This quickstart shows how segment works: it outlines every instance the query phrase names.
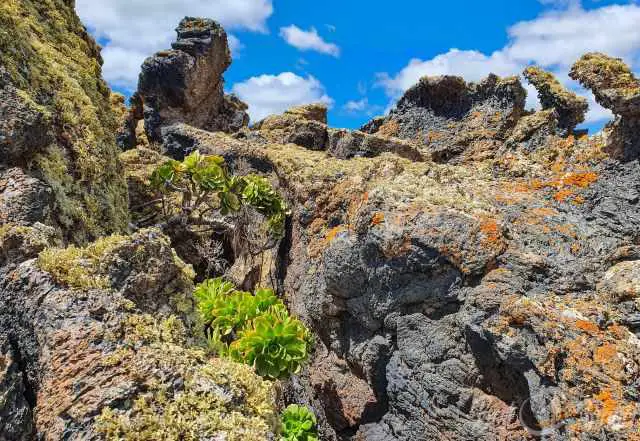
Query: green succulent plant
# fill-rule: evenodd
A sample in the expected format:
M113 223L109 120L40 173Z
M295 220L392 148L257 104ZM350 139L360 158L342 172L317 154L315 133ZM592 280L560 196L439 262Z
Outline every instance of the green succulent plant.
M271 231L283 231L287 213L287 205L280 195L273 189L267 180L260 176L254 175L249 175L245 177L245 185L242 194L243 200L254 208L268 219L269 227Z
M207 280L197 286L194 293L201 316L212 330L217 330L222 336L227 335L242 328L248 322L266 311L272 306L280 302L272 290L261 289L257 291L255 296L247 292L236 290L232 284L221 279L221 278Z
M282 433L279 441L319 441L317 430L317 421L315 415L311 410L304 406L292 404L287 407L281 414Z
M255 175L241 176L231 176L228 172L224 159L220 156L210 155L202 155L197 150L184 158L182 162L174 160L167 161L154 170L150 178L151 185L160 192L164 214L167 217L177 212L188 216L200 225L209 220L218 227L225 224L211 217L215 212L223 216L239 211L245 205L253 208L267 218L267 225L271 234L279 238L283 235L285 222L288 211L287 205L283 198L276 192L265 178ZM175 207L177 199L166 197L173 193L181 194L180 207Z
M285 307L271 307L266 313L255 318L252 322L251 326L240 332L238 339L230 345L230 354L233 359L254 366L258 374L264 377L274 379L284 378L299 372L302 365L308 357L308 348L309 338L307 329L299 320L289 316Z
M257 289L254 294L238 290L230 283L220 278L204 281L195 288L194 295L201 318L205 325L205 329L211 348L221 355L226 355L237 361L253 366L259 375L272 379L282 378L298 372L308 357L311 343L310 333L301 321L291 317L284 303L269 289Z

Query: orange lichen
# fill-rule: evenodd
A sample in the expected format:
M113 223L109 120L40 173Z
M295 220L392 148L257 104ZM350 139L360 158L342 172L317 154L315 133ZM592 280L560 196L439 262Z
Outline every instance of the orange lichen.
M594 398L602 403L602 407L599 413L600 418L603 424L608 424L609 418L615 414L618 407L618 403L613 397L611 391L606 389L596 394Z
M380 212L376 212L372 217L371 221L371 225L374 226L384 223L385 219L385 217L384 213Z
M486 218L488 219L484 219L480 225L480 230L484 236L486 242L491 243L495 243L501 240L501 236L500 229L496 221L492 219Z
M594 323L590 321L584 320L577 320L576 323L576 327L581 330L586 331L584 332L594 333L598 332L600 330L598 326Z
M562 184L566 186L576 186L581 188L585 188L589 186L596 181L597 181L598 177L597 173L593 172L586 172L584 173L573 173L566 176L562 178Z
M332 242L339 234L347 231L347 229L344 225L340 225L338 226L333 228L328 231L325 237L325 241L328 243Z
M427 134L426 138L427 142L431 143L432 142L437 141L443 138L444 136L443 132L429 131Z
M566 189L557 192L553 197L556 201L560 202L564 202L570 197L574 195L573 191Z
M612 361L617 355L617 349L615 345L607 343L597 348L594 355L594 361L601 363L608 363Z
M394 120L390 120L381 125L377 132L377 134L384 136L388 136L392 137L397 135L399 130L399 125L397 121Z

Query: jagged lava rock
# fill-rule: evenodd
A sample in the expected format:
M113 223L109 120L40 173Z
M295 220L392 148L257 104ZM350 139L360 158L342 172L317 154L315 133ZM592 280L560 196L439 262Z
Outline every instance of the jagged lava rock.
M623 60L598 53L587 53L573 65L569 75L573 79L579 82L593 92L597 102L606 108L610 109L616 116L615 120L607 125L608 137L606 151L611 156L622 161L634 160L640 157L640 93L640 81L635 76Z
M224 81L222 75L231 63L226 32L218 23L209 19L187 17L181 21L177 29L177 40L172 45L172 49L159 52L145 61L139 78L138 95L143 103L145 126L149 141L160 141L160 128L180 121L196 127L213 131L235 131L248 124L247 106L234 96L225 96L223 89Z
M524 111L526 92L516 77L502 78L491 75L479 83L466 83L462 78L454 76L424 77L415 85L408 89L383 122L378 119L373 123L365 125L365 129L380 134L415 141L437 160L446 161L458 155L468 148L479 144L506 139Z
M194 346L197 336L192 298L192 270L177 258L166 237L157 230L141 230L131 237L115 236L102 239L86 248L52 249L16 268L8 277L1 277L0 334L0 382L3 399L0 403L2 435L15 439L138 439L151 441L167 437L177 439L183 434L190 434L194 440L202 436L240 441L244 439L266 440L273 438L275 405L272 385L258 377L249 367L207 356L203 350Z
M543 110L555 109L558 119L558 128L572 132L576 126L584 121L588 105L586 98L578 96L574 93L569 91L563 86L559 82L551 73L534 66L524 69L523 75L527 80L531 84L535 87L538 92L538 97L542 106Z
M68 241L83 242L105 234L124 231L128 223L126 185L120 172L115 141L116 119L111 108L110 91L101 76L102 59L97 45L87 32L74 11L74 2L67 0L7 0L0 3L0 166L2 175L16 175L15 167L21 169L23 178L13 180L14 185L3 186L0 197L5 203L21 192L33 196L37 192L39 200L49 199L50 209L40 210L42 217L35 218L34 204L25 199L20 215L20 204L13 204L11 210L4 212L4 221L23 223L25 219L50 225ZM23 183L28 186L22 189L15 188Z

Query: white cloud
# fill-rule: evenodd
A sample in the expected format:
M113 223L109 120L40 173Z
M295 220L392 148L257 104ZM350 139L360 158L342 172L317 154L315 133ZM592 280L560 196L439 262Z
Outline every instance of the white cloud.
M332 43L329 43L322 39L315 28L312 27L309 31L305 31L294 25L280 28L280 36L290 45L300 50L305 51L311 50L330 55L338 58L340 54L340 48L336 45Z
M520 22L508 29L509 41L505 47L489 55L477 51L452 49L429 60L413 59L399 72L393 76L386 73L378 75L379 84L384 87L389 96L395 98L425 75L442 75L447 74L460 75L468 80L477 81L491 72L501 75L519 74L528 64L536 64L553 71L561 82L587 97L591 103L586 122L591 123L610 118L611 113L596 104L591 93L582 89L574 82L569 79L567 73L572 63L586 52L599 51L622 58L632 64L640 58L640 6L632 4L607 6L591 10L583 10L578 1L542 0L543 3L553 4L557 8L533 20ZM538 106L535 90L528 85L528 107Z
M355 115L364 115L371 116L382 113L385 109L381 106L370 103L367 97L364 97L358 100L352 100L345 103L342 107L343 110L350 114Z
M104 52L104 76L110 82L129 89L135 89L141 62L156 51L168 48L175 35L174 29L184 16L208 17L217 20L227 29L242 29L257 32L267 32L266 20L273 14L272 0L158 0L151 3L147 0L76 0L76 10L85 24L98 39L106 41ZM230 37L230 46L237 51L241 47L236 37Z
M475 50L466 50L452 49L447 53L438 55L430 60L424 61L417 59L410 60L409 64L393 77L386 74L380 74L379 81L391 96L396 95L406 90L417 82L420 77L427 75L443 75L452 74L459 75L470 81L477 81L485 77L492 72L498 75L509 75L517 72L519 65L506 57L500 51L488 56Z
M349 101L342 107L346 110L352 112L361 112L368 108L369 104L368 97L367 99L366 97L356 101L354 100Z
M232 34L228 34L228 40L229 48L231 52L233 58L235 59L240 57L240 53L245 47L245 46L236 36Z
M302 77L290 72L285 72L278 75L262 75L250 78L243 82L234 84L231 91L249 105L249 113L254 123L269 115L281 113L292 106L320 102L332 107L333 101L327 94L322 84L312 76Z

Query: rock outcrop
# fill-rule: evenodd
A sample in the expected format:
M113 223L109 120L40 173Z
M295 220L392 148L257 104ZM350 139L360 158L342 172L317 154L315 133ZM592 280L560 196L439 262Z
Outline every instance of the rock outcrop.
M141 440L178 439L178 433L194 434L189 439L224 437L229 440L268 439L275 429L275 405L272 385L258 377L249 367L209 357L194 344L195 316L191 297L193 270L177 258L168 241L158 230L141 230L132 236L113 236L101 239L85 248L48 249L36 259L27 261L0 279L0 397L0 439L20 440L41 439Z
M220 25L212 20L195 18L184 18L177 29L177 40L172 45L172 49L159 52L146 60L142 66L136 98L140 103L133 102L133 108L141 105L147 137L153 142L161 142L161 128L177 122L187 123L195 127L212 131L234 132L248 125L249 118L246 112L247 106L236 97L224 94L224 85L223 74L231 63L226 33ZM129 134L135 126L136 116L141 110L133 111L128 126ZM133 147L125 136L122 147Z
M327 126L326 109L324 105L313 104L304 106L295 107L286 111L281 115L272 115L255 124L252 128L259 136L270 142L284 144L290 143L313 150L323 150L340 159L346 159L358 156L363 157L374 157L386 152L391 152L415 161L420 161L424 159L419 147L414 143L394 137L368 133L356 130L334 129Z
M222 95L221 76L230 62L223 29L207 19L184 19L174 49L147 60L133 107L125 112L121 99L102 89L97 49L70 10L70 1L11 1L0 4L1 24L10 23L28 40L38 37L31 26L50 26L46 19L23 26L9 13L18 10L26 18L62 11L71 29L43 28L53 47L83 49L64 61L94 70L74 83L74 70L63 64L61 74L42 69L55 61L21 41L12 41L0 27L0 43L32 57L17 60L0 51L3 102L0 106L3 161L0 179L0 440L61 439L142 439L273 440L279 435L275 415L282 404L303 403L316 412L322 441L516 440L538 437L603 441L637 440L640 405L640 169L636 127L639 83L622 61L591 53L575 64L571 75L593 90L599 102L612 109L618 118L605 132L588 138L572 130L584 114L584 104L539 70L528 72L544 103L541 112L524 112L525 91L517 78L489 77L476 85L455 77L424 78L406 93L388 117L375 119L358 131L329 129L322 106L302 106L244 129L243 105ZM220 238L228 265L217 270L246 290L270 285L314 332L314 352L302 372L276 385L258 378L251 368L209 356L192 306L193 279L207 276L208 254L195 250L198 239L143 226L160 222L149 176L154 167L168 158L181 159L194 151L222 155L235 174L261 173L286 197L291 211L284 237L267 250L251 250L252 219L234 218L239 236ZM82 86L97 113L64 114L70 125L58 127L49 118L59 109L36 101L24 65L43 85L54 79ZM129 188L134 234L105 236L85 247L64 245L119 226L110 212L93 204L106 188L119 188L126 178ZM108 140L111 153L116 116L132 131L143 115L150 142L109 158L101 147L88 152L88 139ZM106 180L88 192L88 181L65 180L68 171ZM68 214L85 205L92 208L81 222ZM34 154L36 168L27 168L21 159ZM120 160L125 172L109 175ZM54 101L69 97L48 91ZM92 131L75 131L83 124Z
M584 122L585 114L588 109L588 104L586 99L575 94L569 91L563 86L559 82L551 73L534 66L524 69L523 75L529 83L535 87L538 92L538 96L543 110L555 110L558 118L558 128L571 133L579 123Z
M364 126L365 131L410 140L422 146L423 150L438 161L447 161L459 155L467 149L494 149L498 143L509 137L510 132L524 112L526 92L516 77L502 78L491 75L479 83L466 83L462 78L453 76L427 77L420 79L419 83L408 89L384 121L377 119Z
M640 409L638 401L630 395L640 373L640 352L636 335L637 303L630 293L612 310L604 294L608 290L622 291L636 282L630 269L621 288L605 288L599 281L610 278L613 257L638 259L628 247L640 222L636 180L640 175L638 165L606 162L601 138L560 137L541 123L542 136L538 137L535 127L521 139L540 140L533 150L505 148L476 163L439 164L426 159L418 163L389 152L372 157L338 158L323 151L256 138L211 134L181 126L182 142L205 153L225 154L232 161L245 162L277 178L290 197L295 212L273 276L279 277L291 310L309 323L319 337L315 354L306 371L285 386L285 400L311 405L321 420L322 439L390 440L473 439L518 439L543 427L561 436L586 432L599 439L624 439L634 432L633 412ZM570 416L554 414L553 399L576 409ZM555 109L532 114L542 120L558 123ZM559 427L551 429L543 422L552 420ZM615 374L624 365L624 375Z
M122 231L128 226L126 185L120 172L114 135L117 121L111 109L109 88L100 76L102 60L97 46L73 11L73 2L66 0L6 0L0 6L0 174L3 183L0 187L1 205L11 204L11 208L3 212L2 222L28 225L35 222L45 223L57 229L59 235L70 241L81 242L109 233Z
M630 161L640 157L640 139L638 135L640 127L640 82L622 60L599 53L590 53L584 55L579 61L574 64L570 72L571 78L578 81L584 86L592 90L597 102L604 107L611 110L617 118L609 125L609 137L606 150L613 157L622 161Z

